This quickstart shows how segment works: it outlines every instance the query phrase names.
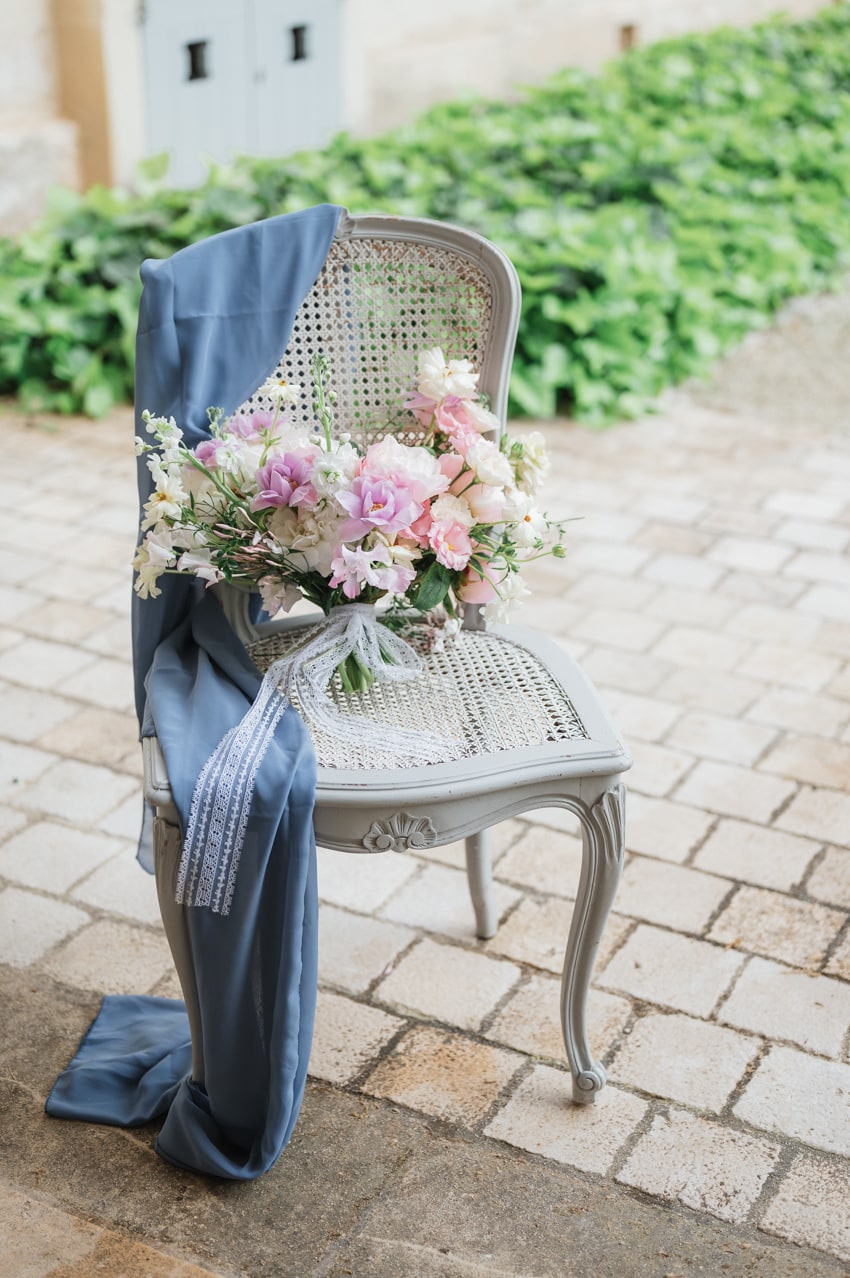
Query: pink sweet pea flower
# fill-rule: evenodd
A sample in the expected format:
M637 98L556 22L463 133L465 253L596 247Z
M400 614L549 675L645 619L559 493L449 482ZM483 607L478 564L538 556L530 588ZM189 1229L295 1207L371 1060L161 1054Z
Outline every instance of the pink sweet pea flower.
M402 407L412 413L423 426L429 427L434 417L436 400L417 391L410 394L403 402Z
M218 460L218 453L224 446L223 442L218 439L213 438L202 441L192 451L193 455L209 470L217 469L219 465Z
M336 500L349 516L339 524L338 534L341 541L350 541L359 539L374 531L378 531L388 538L408 528L423 512L423 505L413 499L408 489L384 478L371 476L365 473L354 479L350 490L336 493Z
M266 464L257 471L256 481L259 491L250 504L253 511L271 507L290 506L294 507L315 505L318 497L311 481L315 449L296 452L288 452L269 459Z
M271 429L274 422L274 414L265 410L256 410L249 415L238 413L229 418L224 426L224 433L241 438L247 441L255 442L261 439L263 434Z
M432 529L429 540L437 559L443 566L456 571L463 569L468 563L473 547L467 529L461 522L436 524Z

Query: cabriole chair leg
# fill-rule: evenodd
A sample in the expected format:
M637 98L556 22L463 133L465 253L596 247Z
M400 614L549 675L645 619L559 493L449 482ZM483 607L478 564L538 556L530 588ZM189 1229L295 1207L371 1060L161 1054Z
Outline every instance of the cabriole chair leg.
M623 868L624 852L625 788L619 784L604 792L591 807L581 802L569 805L580 816L583 838L582 869L564 963L561 998L561 1021L568 1060L573 1079L573 1100L582 1104L593 1102L606 1081L605 1069L592 1055L588 1044L586 1010L590 982L596 957Z
M192 1080L201 1085L205 1083L202 1026L194 962L186 920L186 907L175 901L176 883L182 848L182 840L179 828L157 817L154 822L154 858L156 885L161 916L183 994L190 1025L192 1045Z
M477 834L467 837L465 841L466 863L469 889L476 920L476 934L479 939L491 939L497 931L498 921L493 894L492 877L491 834L488 829Z

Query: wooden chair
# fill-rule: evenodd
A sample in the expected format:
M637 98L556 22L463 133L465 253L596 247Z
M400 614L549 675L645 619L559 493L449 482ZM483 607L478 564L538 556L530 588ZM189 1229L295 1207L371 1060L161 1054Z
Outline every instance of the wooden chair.
M620 876L624 853L624 787L620 779L632 761L582 670L556 643L522 625L484 627L477 609L468 609L463 631L440 651L426 655L424 674L412 683L373 686L368 692L347 694L337 685L331 693L350 710L385 722L436 728L455 743L443 763L425 766L314 733L318 767L315 826L318 845L354 853L409 850L465 840L468 880L479 938L493 937L498 925L491 887L490 827L536 807L563 807L578 815L583 835L583 862L564 963L561 1004L564 1040L577 1103L591 1102L605 1082L605 1071L587 1046L586 1003L595 957ZM331 362L337 424L362 445L392 431L400 400L414 383L418 352L440 345L448 358L468 357L480 372L480 385L500 423L504 423L509 375L519 315L520 291L516 273L504 253L475 233L424 219L362 216L343 217L323 270L299 311L280 374L306 387L312 355L321 351ZM252 625L244 592L216 586L229 619L261 672L294 641L304 616ZM156 842L160 848L181 838L162 754L154 737L144 742L145 796L157 807ZM160 887L163 916L192 1019L193 977L184 960L182 911ZM423 433L406 423L397 433L401 442L417 443ZM257 394L242 408L268 407ZM302 397L305 424L310 424L309 396ZM365 431L374 422L386 424L383 430Z

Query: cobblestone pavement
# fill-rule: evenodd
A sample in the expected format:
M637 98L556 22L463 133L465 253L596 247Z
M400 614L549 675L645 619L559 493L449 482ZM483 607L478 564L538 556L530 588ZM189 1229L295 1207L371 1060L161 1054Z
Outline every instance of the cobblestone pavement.
M556 460L549 509L576 516L567 561L538 564L526 616L580 657L632 749L625 872L596 972L591 1007L592 1038L611 1080L595 1107L572 1107L557 1018L559 969L581 857L577 833L564 813L542 811L498 828L495 874L502 925L490 943L475 940L459 845L408 856L352 857L320 850L321 990L311 1074L339 1089L383 1099L646 1195L850 1261L850 558L850 432L710 409L679 392L665 398L660 415L597 434L563 423L545 427ZM7 415L0 494L0 962L81 991L178 993L151 882L133 862L140 784L128 650L128 566L135 531L131 416L122 412L106 423L55 422L32 428ZM94 1255L103 1233L88 1224L65 1233L66 1259ZM163 1273L201 1272L176 1260Z

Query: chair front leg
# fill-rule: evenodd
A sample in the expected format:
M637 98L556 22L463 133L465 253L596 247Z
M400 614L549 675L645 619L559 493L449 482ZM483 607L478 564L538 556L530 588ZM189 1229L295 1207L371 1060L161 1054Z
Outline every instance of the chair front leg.
M489 829L465 838L466 865L469 889L476 920L476 935L481 939L490 939L496 934L498 923L493 893L492 878L491 835Z
M182 841L179 828L158 817L154 822L154 863L158 900L165 931L183 994L190 1025L192 1045L192 1080L203 1086L205 1080L201 1013L193 956L186 921L186 906L177 903L175 899L177 876L182 849Z
M596 957L623 868L625 841L625 786L618 784L604 792L592 806L581 804L575 807L582 823L583 849L582 869L566 951L561 992L561 1021L568 1060L573 1079L573 1101L583 1104L592 1103L607 1080L604 1068L591 1054L587 1036L586 1010L589 988Z

